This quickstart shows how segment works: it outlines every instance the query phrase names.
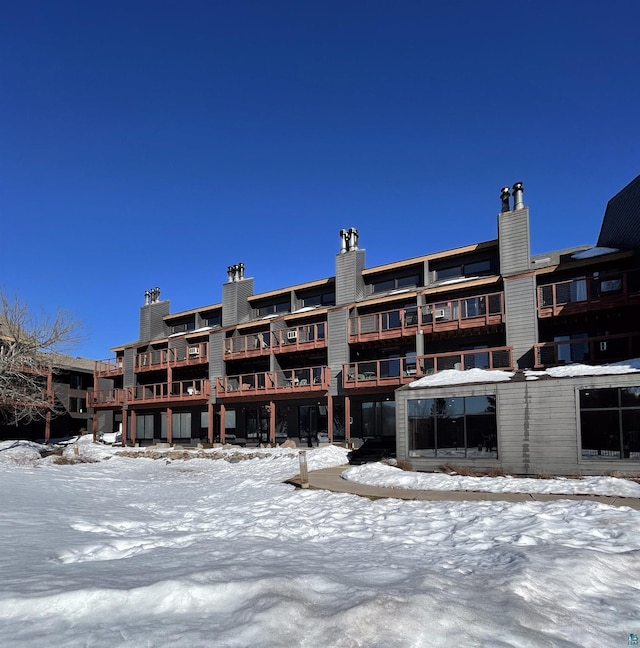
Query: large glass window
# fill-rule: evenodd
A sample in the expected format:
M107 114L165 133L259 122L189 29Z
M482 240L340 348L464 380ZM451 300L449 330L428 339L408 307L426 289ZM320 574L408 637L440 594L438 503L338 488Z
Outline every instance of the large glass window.
M491 272L491 261L487 259L461 263L449 264L434 268L434 280L437 281L461 277L471 277L486 274Z
M613 388L580 390L581 453L583 459L631 459L640 460L640 387L630 387L626 388Z
M191 438L191 412L174 412L172 415L172 435L173 439L183 438Z
M154 439L154 417L152 414L144 415L138 414L136 417L136 440L145 439Z
M372 401L362 403L362 437L368 437L391 436L395 434L395 401Z
M371 284L373 293L384 292L396 289L405 288L421 285L421 278L419 274L412 274L399 277L389 277L372 280Z
M290 311L290 303L288 300L280 302L261 306L256 309L257 315L259 317L277 313L285 312L285 313Z
M319 293L303 297L302 302L304 307L321 306L330 306L335 305L335 294L334 290L329 292Z
M409 452L411 457L478 458L497 457L496 399L494 395L457 397L408 400Z

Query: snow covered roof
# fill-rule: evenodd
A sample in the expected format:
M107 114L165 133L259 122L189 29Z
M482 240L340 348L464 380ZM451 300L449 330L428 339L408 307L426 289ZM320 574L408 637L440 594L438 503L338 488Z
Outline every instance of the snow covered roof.
M408 384L407 388L419 388L474 383L487 383L509 381L515 374L515 372L496 370L487 370L474 368L465 371L455 370L446 370L427 376L421 378Z
M596 246L578 253L573 254L571 258L575 260L579 260L592 258L618 252L620 251L617 248L601 247Z
M603 365L569 364L541 370L510 371L496 370L488 370L475 368L467 370L445 370L431 375L425 376L406 385L403 389L410 389L449 386L479 383L487 383L508 382L515 378L522 380L522 376L529 381L544 378L567 378L585 376L612 375L630 374L640 372L640 358Z

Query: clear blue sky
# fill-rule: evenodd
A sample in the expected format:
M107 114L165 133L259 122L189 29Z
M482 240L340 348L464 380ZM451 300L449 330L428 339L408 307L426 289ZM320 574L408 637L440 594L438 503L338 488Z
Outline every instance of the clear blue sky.
M370 266L495 238L500 186L522 180L530 210L533 253L596 242L606 201L640 172L640 4L636 0L507 2L353 1L109 1L26 1L3 3L0 33L0 286L40 309L65 308L83 322L86 339L75 353L96 358L110 357L110 347L136 339L144 289L159 285L173 312L219 302L228 264L244 262L258 292L333 275L341 228L356 226Z

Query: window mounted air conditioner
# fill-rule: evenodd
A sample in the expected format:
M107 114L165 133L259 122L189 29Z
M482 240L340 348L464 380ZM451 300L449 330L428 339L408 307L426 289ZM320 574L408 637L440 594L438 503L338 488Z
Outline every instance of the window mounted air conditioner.
M193 346L188 348L188 355L191 356L198 356L199 354L199 347L197 346Z
M287 331L287 340L289 341L293 341L297 340L297 331L295 330L289 330L291 331Z
M445 317L445 310L446 309L443 308L439 309L434 309L433 314L434 318L437 319L444 319Z

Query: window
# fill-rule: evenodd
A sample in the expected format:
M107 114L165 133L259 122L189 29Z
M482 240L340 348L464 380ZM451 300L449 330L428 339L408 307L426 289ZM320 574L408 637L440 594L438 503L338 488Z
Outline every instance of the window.
M191 412L174 412L172 415L172 435L173 439L184 438L188 439L191 438Z
M612 388L580 390L581 453L583 459L631 459L640 460L640 387L630 387L626 388Z
M215 314L217 315L212 315L208 317L203 320L205 325L210 327L221 326L221 315L219 314Z
M145 439L153 440L154 436L154 417L152 414L144 415L138 414L136 417L136 440Z
M71 389L80 389L78 390L86 389L86 383L85 376L80 374L71 374L69 378L69 385Z
M171 326L171 333L178 333L190 331L195 330L195 320L189 321L177 324Z
M486 396L474 396L408 400L409 455L413 457L497 458L496 396L492 395Z
M392 436L395 432L395 401L371 401L362 403L362 437L369 437Z
M256 310L257 316L259 317L282 312L290 312L290 302L288 301L284 301L259 307Z
M87 411L86 398L77 398L71 397L69 400L69 411L75 413L84 413Z
M412 274L399 277L375 279L371 281L372 291L373 293L390 291L395 289L406 288L421 285L420 274Z
M557 344L557 362L563 362L567 363L578 362L582 362L588 360L589 352L589 346L587 341L580 341L587 338L587 333L576 333L578 334L563 335L554 337L554 342L566 342L566 344Z
M303 307L322 306L328 306L335 305L335 292L333 291L307 296L302 298Z
M488 259L461 263L457 263L453 265L447 265L434 269L434 280L437 281L454 278L463 277L470 277L490 273L491 271L491 261Z

